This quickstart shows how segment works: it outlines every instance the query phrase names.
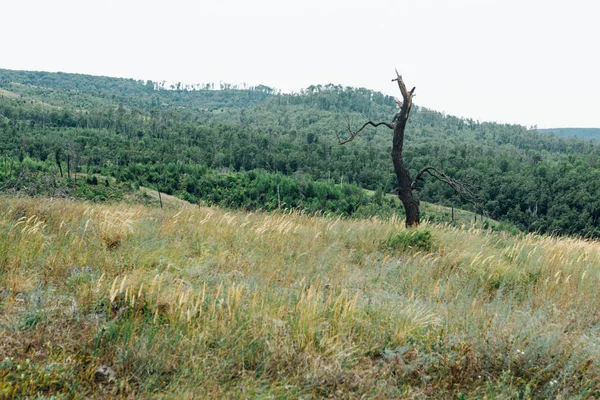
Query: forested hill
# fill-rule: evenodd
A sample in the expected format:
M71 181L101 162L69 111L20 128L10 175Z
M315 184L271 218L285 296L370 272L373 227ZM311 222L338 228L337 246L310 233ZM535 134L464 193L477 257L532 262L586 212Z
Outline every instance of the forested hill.
M336 134L347 134L346 117L355 128L368 119L389 121L398 109L393 98L367 89L327 85L311 86L300 93L284 94L265 86L244 87L222 84L217 88L209 84L186 85L72 74L0 70L0 147L4 163L0 171L0 185L14 181L16 172L25 167L47 173L58 173L56 159L65 163L67 155L75 170L113 176L121 181L145 184L159 182L163 191L194 201L227 198L230 203L257 206L273 201L271 173L293 178L293 188L287 191L287 206L306 206L310 199L321 199L311 207L327 207L342 195L325 184L335 182L345 191L356 186L381 192L393 192L396 185L391 159L391 133L387 128L365 129L354 142L340 147ZM566 138L528 130L524 127L461 119L415 106L406 131L405 159L413 174L425 165L438 166L451 176L471 184L480 195L483 212L493 218L512 222L522 229L533 231L600 236L600 167L598 163L599 146L595 141ZM417 192L422 200L471 209L447 187L437 181L426 181ZM357 212L361 200L351 200L343 208L345 214ZM240 185L249 189L239 193Z
M554 134L558 136L567 138L572 137L583 139L600 139L600 128L551 128L547 129L538 129L538 131L546 133L550 133Z

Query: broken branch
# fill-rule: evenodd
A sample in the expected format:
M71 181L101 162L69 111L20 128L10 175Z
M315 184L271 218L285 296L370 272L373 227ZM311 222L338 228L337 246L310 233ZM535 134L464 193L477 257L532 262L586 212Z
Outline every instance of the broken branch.
M426 173L437 179L442 182L448 185L462 198L466 201L474 204L478 201L478 197L469 187L469 186L462 182L451 178L443 172L434 167L430 166L427 166L422 169L419 172L415 177L411 185L411 189L415 189L417 182L421 180L424 174Z
M402 79L402 77L398 72L396 68L396 73L397 77L391 80L393 81L397 81L400 90L404 100L404 103L409 104L411 103L407 103L408 100L413 97L416 87L413 87L409 93Z
M355 132L353 132L350 126L350 122L348 118L346 118L348 129L350 136L343 140L337 132L336 134L338 138L339 144L344 144L354 140L357 135L366 127L370 125L371 126L376 127L384 125L391 129L394 129L394 125L393 122L381 122L375 123L371 121L368 121L362 125L362 127Z

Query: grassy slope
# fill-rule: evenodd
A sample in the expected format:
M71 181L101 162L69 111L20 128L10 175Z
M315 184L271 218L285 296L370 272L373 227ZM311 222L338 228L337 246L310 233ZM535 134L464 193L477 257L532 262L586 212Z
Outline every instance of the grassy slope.
M0 97L6 97L12 99L13 99L21 97L17 94L0 88Z
M452 223L452 208L438 204L420 201L421 209L421 215L422 219L437 223ZM458 225L473 225L480 228L484 228L484 222L487 221L489 225L497 227L501 224L499 222L490 218L486 217L482 219L481 215L465 210L458 208L454 208L454 223ZM386 197L393 199L398 210L402 210L403 206L397 196L392 194L387 194ZM508 224L504 224L505 227L513 231L517 231L519 229L513 227ZM376 192L364 189L368 196L374 196Z
M29 102L34 103L40 106L46 107L48 109L60 109L60 106L50 104L41 100L44 98L40 98L35 96L24 96L21 94L10 91L0 88L0 101L3 97L10 99L21 99L25 101L25 102ZM21 86L23 85L18 85Z
M96 205L82 202L0 197L0 322L0 352L6 359L0 363L0 398L60 394L83 397L254 398L336 397L341 398L570 398L600 396L599 339L600 244L591 241L533 236L512 236L473 229L428 226L434 236L432 252L390 249L385 244L390 233L405 232L402 221L349 220L291 215L227 212L214 208L170 208L163 211L138 205ZM95 382L94 371L102 364L116 369L115 382Z

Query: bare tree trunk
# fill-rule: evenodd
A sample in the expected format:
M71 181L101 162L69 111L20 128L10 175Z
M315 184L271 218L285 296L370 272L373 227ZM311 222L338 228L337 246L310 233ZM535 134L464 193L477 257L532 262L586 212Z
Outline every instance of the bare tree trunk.
M61 178L63 177L63 172L60 160L57 158L56 162L58 166Z
M396 102L402 107L394 118L392 152L392 159L398 182L398 196L404 207L406 215L406 226L411 227L418 226L420 222L420 205L419 201L413 194L413 186L408 169L404 165L403 155L404 133L406 125L412 105L412 99L415 87L409 93L401 77L396 70L397 77L393 80L397 81L400 90L403 97L403 103Z
M406 226L411 227L418 226L420 222L420 202L413 194L412 181L408 169L404 166L403 153L404 127L399 127L400 124L397 124L394 130L392 153L392 158L398 182L398 196L404 207L406 215Z
M156 181L156 187L158 194L160 204L160 208L163 209L163 205L162 198L159 185L159 180L157 176Z
M412 182L409 175L409 171L404 167L402 157L399 160L393 157L394 164L398 182L398 196L404 207L406 215L406 219L405 222L407 227L417 227L420 223L420 202L413 194L411 186Z

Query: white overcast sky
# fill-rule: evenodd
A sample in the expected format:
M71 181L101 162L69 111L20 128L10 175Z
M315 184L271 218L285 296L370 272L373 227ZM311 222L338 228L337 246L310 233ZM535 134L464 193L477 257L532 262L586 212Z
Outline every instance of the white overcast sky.
M600 0L399 0L296 0L202 0L194 1L172 0L3 0L0 4L0 68L70 72L161 81L247 83L251 85L264 84L286 91L297 91L312 84L332 83L373 89L396 96L397 87L391 81L397 67L408 86L417 86L417 104L453 115L483 120L553 127L600 127Z

